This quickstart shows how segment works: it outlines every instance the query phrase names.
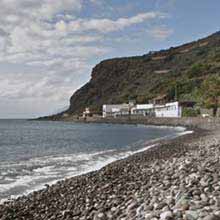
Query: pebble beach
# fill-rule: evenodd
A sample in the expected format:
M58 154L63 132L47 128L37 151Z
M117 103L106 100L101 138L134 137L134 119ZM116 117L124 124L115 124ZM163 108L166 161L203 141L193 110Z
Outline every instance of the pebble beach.
M146 151L138 153L127 158L117 161L106 166L100 170L64 180L57 183L44 189L5 203L0 206L0 220L7 220L23 219L32 220L56 220L60 219L64 220L106 220L110 219L115 220L220 220L220 132L219 128L209 130L195 129L194 133L179 137L174 140L163 141Z

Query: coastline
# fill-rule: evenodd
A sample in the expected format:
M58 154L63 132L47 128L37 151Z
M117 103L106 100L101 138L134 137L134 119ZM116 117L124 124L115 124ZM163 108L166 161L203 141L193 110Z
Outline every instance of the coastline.
M175 139L180 136L191 134L193 131L181 126L176 127L174 126L161 126L163 125L158 126L152 125L136 124L132 124L132 126L138 127L140 126L155 129L153 128L168 129L174 129L175 133L171 135L164 136L159 138L155 138L151 140L145 142L143 146L139 149L132 151L131 150L123 152L119 152L118 155L113 156L108 158L107 157L105 161L97 161L97 164L94 166L92 166L86 170L78 173L76 174L67 175L66 177L60 178L58 180L54 180L37 186L32 189L26 190L24 193L13 196L7 199L0 199L0 205L1 205L8 201L15 200L20 197L25 196L27 196L35 191L39 191L45 189L46 185L53 185L62 180L70 178L75 177L92 172L97 171L106 166L119 160L124 159L133 155L147 150L157 145L166 141ZM127 123L125 124L123 123L124 126L128 125ZM97 152L100 154L104 152L105 151L101 152Z
M149 176L145 171L149 169L153 169L161 161L165 162L184 157L190 152L199 150L203 146L208 147L214 145L213 139L217 140L217 147L219 143L218 135L216 135L216 130L212 129L205 130L199 127L195 126L193 133L177 137L171 140L163 140L158 142L155 146L109 164L97 171L95 171L60 181L53 185L39 191L34 192L26 196L21 197L11 202L7 202L3 205L0 205L0 219L19 219L23 217L26 219L113 219L153 219L152 213L156 216L155 219L162 219L159 213L160 209L153 207L153 209L147 211L145 206L149 206L148 198L144 196L150 187L148 182ZM170 209L164 210L162 206L163 213L167 213L167 215L171 213ZM152 200L156 199L158 192ZM150 174L154 175L155 171ZM155 202L157 205L159 202ZM157 216L155 213L157 210Z

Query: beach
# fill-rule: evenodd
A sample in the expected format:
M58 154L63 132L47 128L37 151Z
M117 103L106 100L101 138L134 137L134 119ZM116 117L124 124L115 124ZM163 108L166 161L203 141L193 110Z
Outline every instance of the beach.
M152 220L181 219L192 220L196 219L203 220L214 220L220 219L220 136L219 123L205 128L202 126L195 125L192 133L178 137L173 140L160 141L154 146L145 151L133 155L121 160L112 163L99 170L64 180L40 190L12 201L7 202L0 206L0 219L4 220L17 219L75 219L79 220L88 219L103 220L107 219L142 220Z

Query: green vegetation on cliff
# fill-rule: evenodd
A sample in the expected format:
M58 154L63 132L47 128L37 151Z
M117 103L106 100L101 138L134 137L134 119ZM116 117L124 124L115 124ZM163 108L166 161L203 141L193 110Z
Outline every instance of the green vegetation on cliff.
M218 109L220 106L220 76L212 76L208 78L203 82L201 89L202 96L203 100L203 103L205 107L213 109L213 116L216 116L217 114Z

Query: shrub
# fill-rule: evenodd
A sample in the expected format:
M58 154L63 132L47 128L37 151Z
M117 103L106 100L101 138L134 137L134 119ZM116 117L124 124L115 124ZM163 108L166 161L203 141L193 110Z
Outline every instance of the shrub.
M182 116L185 117L196 117L200 115L200 110L199 109L187 108L183 108Z
M213 109L213 116L216 116L217 114L218 109L220 106L220 100L219 102L220 96L220 78L219 74L215 76L209 76L203 83L201 88L201 92L203 100L203 102L206 108Z
M204 75L204 71L205 72L209 69L209 65L205 64L198 63L194 64L193 64L188 72L189 79L190 78L191 78Z

